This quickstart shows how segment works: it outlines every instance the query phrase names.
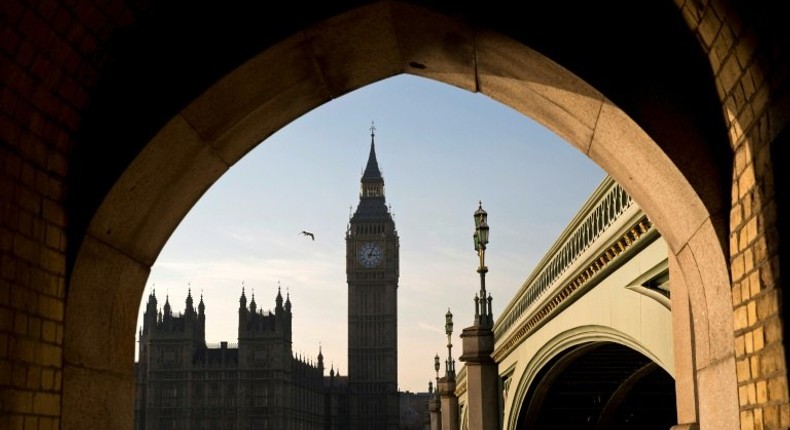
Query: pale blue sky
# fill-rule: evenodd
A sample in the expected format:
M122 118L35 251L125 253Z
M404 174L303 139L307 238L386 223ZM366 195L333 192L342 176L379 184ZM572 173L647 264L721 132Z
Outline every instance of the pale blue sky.
M490 241L486 255L487 289L492 294L495 318L606 173L583 154L534 121L482 95L410 75L397 76L347 94L304 115L270 137L243 158L209 189L174 232L152 268L144 298L154 286L161 307L167 294L174 312L182 312L189 284L196 302L202 292L206 308L207 342L236 341L238 301L243 281L249 296L253 291L259 308L273 309L278 283L291 294L294 316L293 351L315 360L321 343L327 367L331 364L347 375L347 287L345 279L345 233L351 206L357 207L360 176L369 155L371 122L375 121L377 158L385 181L385 191L400 237L400 279L398 293L399 389L423 392L434 377L433 356L447 357L444 316L449 307L454 315L453 356L460 356L460 331L473 323L473 297L479 289L478 258L473 246L473 214L480 200L489 215ZM315 242L299 234L303 229L315 233Z

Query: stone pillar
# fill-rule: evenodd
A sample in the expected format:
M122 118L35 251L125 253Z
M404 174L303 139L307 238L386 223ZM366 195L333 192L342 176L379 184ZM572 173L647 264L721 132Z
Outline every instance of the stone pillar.
M461 335L462 341L462 355L459 360L466 363L467 375L467 405L469 424L469 429L484 430L497 430L499 425L498 395L499 389L497 365L491 356L494 348L494 337L491 328L484 325L474 325L463 330Z
M671 251L668 256L669 262L670 288L672 303L673 348L675 364L675 388L678 425L671 428L671 430L698 430L698 400L695 377L695 359L696 353L693 336L694 329L689 300L689 292L683 274L678 265L677 257Z
M438 388L437 386L437 392L435 396L431 396L428 402L428 406L430 418L430 430L442 430L441 409L441 401L439 397Z
M444 377L439 380L439 391L441 402L441 430L459 430L458 398L456 396L455 391L456 385L454 377Z

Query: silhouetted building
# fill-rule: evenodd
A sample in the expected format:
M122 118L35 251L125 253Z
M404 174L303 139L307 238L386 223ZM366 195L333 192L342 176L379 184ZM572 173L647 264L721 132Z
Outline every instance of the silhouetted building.
M430 419L428 407L428 402L433 393L427 392L414 393L406 391L399 393L400 399L400 422L399 426L400 430L426 430L430 428Z
M240 299L237 346L223 341L216 347L205 343L205 307L202 296L196 310L190 292L187 297L185 313L173 315L168 299L160 311L154 292L149 297L140 334L139 361L136 365L136 426L137 430L176 429L244 430L251 429L313 429L328 430L355 429L399 430L402 416L405 428L414 429L426 407L427 397L421 408L414 406L422 400L411 393L399 393L397 387L397 292L399 272L399 238L384 196L384 183L376 158L373 127L369 158L361 180L360 200L356 211L350 219L346 234L348 298L348 377L342 377L331 368L327 377L320 348L317 363L293 355L291 302L278 291L273 312L266 312L258 308L253 295L249 305L243 288Z
M377 162L374 143L375 129L371 126L371 144L369 158L361 180L360 198L358 206L349 223L346 235L348 299L348 349L350 409L350 428L354 430L368 429L395 430L399 428L399 404L397 378L397 292L399 272L399 239L394 222L385 201L384 182Z
M243 288L238 313L238 345L222 342L217 346L208 346L205 341L205 307L202 296L196 310L190 292L187 297L185 312L174 316L168 299L160 310L154 292L149 297L139 338L139 360L136 364L136 391L135 428L141 430L175 429L204 430L301 429L329 430L347 428L347 380L330 368L329 376L324 376L324 360L320 350L316 361L294 356L292 350L292 316L290 299L277 292L273 313L258 308L253 296L248 306Z

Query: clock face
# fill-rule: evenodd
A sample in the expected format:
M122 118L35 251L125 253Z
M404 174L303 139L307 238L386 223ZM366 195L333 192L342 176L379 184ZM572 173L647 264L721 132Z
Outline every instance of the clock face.
M366 242L359 247L357 257L361 265L368 268L376 267L380 265L383 259L383 251L379 244L372 242Z

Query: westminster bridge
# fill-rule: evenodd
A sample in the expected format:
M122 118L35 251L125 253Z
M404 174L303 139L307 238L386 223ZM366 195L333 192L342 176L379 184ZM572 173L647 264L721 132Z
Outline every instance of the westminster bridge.
M503 429L610 429L615 428L668 429L677 423L670 286L668 254L665 242L650 220L620 185L608 176L592 194L497 318L492 328L494 343L491 355L496 368L496 378L487 382L496 386L495 417L489 419ZM469 422L470 394L465 365L455 379L455 393L458 403L458 426L462 429L480 428ZM446 417L445 429L456 418ZM441 410L443 417L450 412Z

